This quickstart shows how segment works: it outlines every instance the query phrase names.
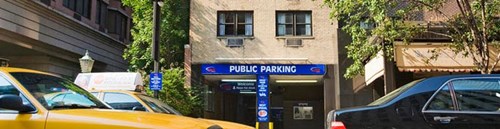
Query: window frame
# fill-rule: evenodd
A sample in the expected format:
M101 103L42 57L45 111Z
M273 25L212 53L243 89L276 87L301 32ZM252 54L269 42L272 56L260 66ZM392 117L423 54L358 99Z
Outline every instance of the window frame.
M427 101L423 107L421 111L423 113L446 113L465 114L500 114L500 111L495 112L489 111L461 111L458 106L458 101L455 92L453 84L452 85L448 85L451 83L458 80L465 80L484 79L496 79L500 81L500 77L462 77L458 78L455 78L447 80L446 82L441 85L439 89L434 92L433 94ZM441 89L445 87L445 86L449 86L450 94L452 94L453 107L454 105L455 109L453 110L448 110L444 111L440 110L428 110L429 105L432 100L434 99Z
M314 36L313 29L313 15L312 10L299 10L293 11L281 10L277 10L275 13L275 33L276 37L291 37L289 36L296 37L312 37ZM310 35L304 34L306 35L297 35L298 25L305 25L305 26L309 25L310 27L311 34ZM282 13L284 14L291 13L292 15L292 23L286 23L286 17L285 19L285 23L279 23L279 19L278 15ZM297 23L297 15L299 14L309 14L310 16L310 23ZM277 28L281 25L285 25L285 34L283 35L279 35L279 28ZM287 35L286 29L286 25L292 25L292 35ZM307 31L306 32L307 34Z
M253 37L255 32L254 31L254 21L255 23L254 11L248 10L241 10L233 11L224 10L220 11L217 11L217 29L216 33L217 37ZM239 35L238 34L238 25L242 25L247 26L245 25L250 25L252 26L251 31L252 32L251 35L245 35L247 34ZM233 34L229 35L228 36L226 32L225 35L221 35L220 32L220 26L222 25L233 25L234 27L233 26L234 31ZM247 14L245 13L250 13L251 17L251 23L245 23L247 22L241 23L239 23L238 20L238 14ZM235 14L232 16L234 20L232 23L228 23L224 22L225 23L220 23L220 15L223 14Z

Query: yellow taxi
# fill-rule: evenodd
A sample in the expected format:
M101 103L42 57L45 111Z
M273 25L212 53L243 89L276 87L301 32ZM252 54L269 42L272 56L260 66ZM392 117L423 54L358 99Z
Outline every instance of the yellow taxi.
M201 122L196 119L177 115L142 112L138 112L119 110L111 110L108 105L102 102L85 90L74 84L71 81L63 79L57 76L37 71L24 69L0 67L0 129L61 129L65 128L78 129L137 129L141 128L158 129L222 129L218 125L207 122Z
M177 111L173 108L165 103L162 102L157 99L150 97L141 92L130 91L126 90L95 90L90 92L96 96L100 99L108 104L115 109L123 110L127 110L142 111L159 113L168 114L183 115ZM213 123L218 125L225 129L254 129L254 127L232 122L216 120L197 118L201 121L204 121L209 123Z

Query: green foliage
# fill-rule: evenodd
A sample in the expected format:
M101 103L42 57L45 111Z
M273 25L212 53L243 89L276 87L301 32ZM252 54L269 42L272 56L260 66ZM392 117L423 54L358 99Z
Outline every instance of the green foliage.
M159 39L160 47L160 68L169 68L169 65L183 61L184 48L183 44L188 44L189 40L188 36L189 28L189 10L190 0L163 0L164 5L161 9L160 41ZM123 5L133 8L133 27L131 31L133 41L125 51L123 57L130 62L129 69L131 71L143 70L147 72L152 70L153 66L153 62L151 54L151 50L153 25L153 7L152 0L122 0Z
M165 69L161 71L163 75L162 84L163 88L158 95L160 100L166 103L174 108L184 115L194 116L199 117L203 110L203 98L202 90L196 87L190 88L184 88L184 69L176 67L178 68ZM148 95L153 95L153 91L149 90L149 88L145 88ZM146 80L150 78L148 77ZM149 83L149 81L146 82ZM149 84L146 85L149 86Z
M465 12L472 12L472 15L459 13L451 16L443 11L441 7L451 4L448 0L350 0L323 0L325 6L331 8L330 18L335 19L343 24L342 29L351 36L353 42L346 46L348 58L352 59L354 63L347 69L345 76L351 78L356 75L364 73L364 61L365 61L375 56L377 52L383 50L388 59L392 59L393 55L393 44L395 40L400 40L406 43L411 43L413 37L417 34L424 32L431 33L452 38L452 43L447 46L455 52L474 58L478 55L474 62L482 72L489 73L493 68L489 69L489 60L488 47L480 47L497 42L495 40L499 39L500 29L500 21L494 18L500 16L500 0L492 0L474 1L469 4L463 3L461 6L467 7L468 4L472 8L464 8ZM432 32L425 27L415 24L410 24L406 21L422 21L417 16L424 11L428 11L443 15L445 19L434 24L446 27L449 33ZM373 24L374 28L361 28L360 23L366 23ZM440 50L433 50L429 52L440 52ZM481 12L485 12L484 20ZM434 55L431 59L438 59Z
M184 88L184 78L183 69L177 66L181 62L183 62L184 52L184 44L188 44L189 40L188 36L189 28L189 10L190 0L163 0L164 4L161 8L160 33L160 56L160 69L163 74L163 89L159 93L159 99L168 104L180 112L185 115L200 115L203 108L202 96L201 90L194 88ZM153 29L153 5L152 0L122 0L122 2L125 6L133 8L133 27L131 31L133 41L124 52L123 57L130 62L129 71L136 71L141 72L145 81L146 86L149 86L148 75L153 69L153 62L151 53L152 47L151 48ZM146 88L148 94L152 96L153 92Z

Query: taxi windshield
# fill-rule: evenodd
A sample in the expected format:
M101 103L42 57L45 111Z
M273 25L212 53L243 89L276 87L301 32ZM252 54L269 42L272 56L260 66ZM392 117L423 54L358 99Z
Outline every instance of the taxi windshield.
M180 112L176 111L176 110L165 103L160 101L157 99L144 95L138 95L139 98L150 107L151 107L152 110L157 113L165 113L169 114L182 115Z
M96 98L89 93L85 90L74 84L71 81L48 75L43 74L29 73L17 72L19 73L11 73L11 75L23 85L37 100L39 102L46 108L49 110L60 109L67 109L90 108L108 108Z
M416 80L412 82L408 83L403 86L402 86L380 98L369 104L367 105L370 106L376 106L384 104L390 101L395 98L401 94L405 91L417 84L419 82L423 80L424 79L419 79L421 80Z

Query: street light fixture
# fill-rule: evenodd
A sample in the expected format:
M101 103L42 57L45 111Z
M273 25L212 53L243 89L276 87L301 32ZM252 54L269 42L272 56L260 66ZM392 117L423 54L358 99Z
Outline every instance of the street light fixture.
M94 61L89 55L88 51L87 49L85 55L81 58L79 59L81 68L81 72L84 73L90 73L92 70L92 66L93 68Z

